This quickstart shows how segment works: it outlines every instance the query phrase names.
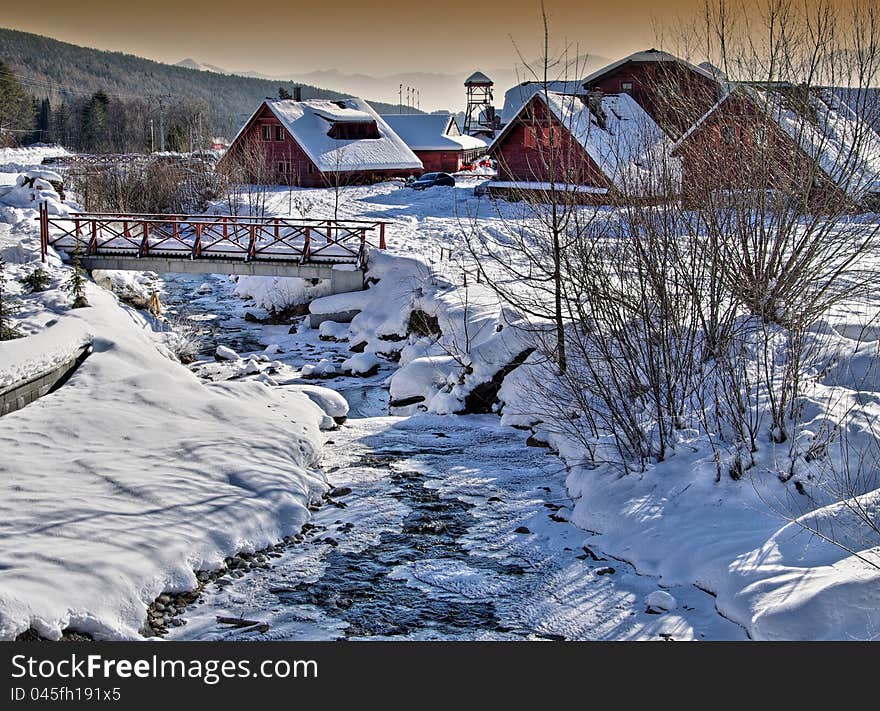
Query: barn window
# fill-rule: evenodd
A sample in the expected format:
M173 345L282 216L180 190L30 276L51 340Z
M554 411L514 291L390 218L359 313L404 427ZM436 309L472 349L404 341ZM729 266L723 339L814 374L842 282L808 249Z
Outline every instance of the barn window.
M631 93L633 88L633 83L631 82L621 82L621 92L626 93Z
M278 161L278 173L283 174L289 174L291 171L291 163L288 161Z
M313 174L313 164L309 162L307 170L308 174Z
M275 125L275 141L284 141L284 128L280 125Z
M262 141L271 141L271 126L267 124L262 126Z
M380 139L381 135L375 122L360 121L362 122L337 122L333 124L328 132L328 136L335 139L346 140L371 139Z
M537 128L530 126L525 127L524 142L524 147L533 149L537 147Z

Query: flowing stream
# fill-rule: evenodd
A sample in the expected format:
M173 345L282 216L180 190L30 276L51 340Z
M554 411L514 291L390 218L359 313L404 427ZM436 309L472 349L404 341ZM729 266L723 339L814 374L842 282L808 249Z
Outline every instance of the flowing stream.
M649 610L644 598L660 587L657 579L639 574L627 564L603 554L589 534L568 522L573 504L566 492L564 464L545 449L526 447L524 433L500 426L495 416L444 417L425 414L406 418L388 417L385 381L395 366L389 365L367 379L340 377L319 382L344 394L351 408L348 421L336 431L327 432L323 468L332 490L301 534L268 554L268 563L245 572L235 571L208 584L197 602L183 613L184 624L169 631L170 639L435 639L439 640L606 639L742 639L742 630L717 614L712 597L688 585L669 588L679 603L674 611ZM271 344L273 377L281 384L296 382L300 365L324 358L339 362L348 356L347 344L320 342L316 332L298 325L264 325L253 321L266 313L236 298L228 278L164 275L164 300L168 309L205 330L205 359L192 367L204 379L230 378L231 366L209 358L218 344L258 354ZM237 628L218 623L218 616L260 621L260 626Z

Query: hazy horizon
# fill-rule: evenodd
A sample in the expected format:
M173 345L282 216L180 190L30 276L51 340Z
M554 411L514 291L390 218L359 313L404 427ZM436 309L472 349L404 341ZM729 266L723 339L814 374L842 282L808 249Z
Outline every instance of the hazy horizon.
M225 1L190 0L187 4L158 0L121 5L115 0L91 0L87 3L71 3L67 0L42 0L39 14L31 6L0 0L3 26L101 50L120 51L173 65L187 58L243 75L252 72L268 76L295 78L317 72L337 72L379 79L403 73L427 73L465 76L476 69L489 72L509 72L497 85L502 93L514 81L521 54L528 58L541 56L540 6L538 1L519 4L490 0L475 4L461 0L449 0L433 13L405 0L389 0L379 6L345 0L330 7L296 3L261 7ZM602 63L657 44L657 4L639 0L612 9L592 1L546 3L555 46L574 45L578 54L592 56ZM702 0L672 0L661 7L665 19L697 8ZM452 101L451 87L434 97L422 95L423 108L432 110ZM394 101L386 86L377 100Z

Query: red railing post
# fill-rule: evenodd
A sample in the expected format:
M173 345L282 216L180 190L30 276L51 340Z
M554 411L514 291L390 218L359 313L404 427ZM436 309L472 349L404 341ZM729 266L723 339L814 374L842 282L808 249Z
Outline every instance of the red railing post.
M228 217L224 216L222 222L222 226L223 240L228 239L228 227L227 218Z
M333 243L332 230L332 226L331 226L328 221L327 230L327 240L328 244L329 244Z
M276 241L277 242L280 238L280 233L279 222L278 218L275 218L274 223L274 237Z
M386 225L383 221L380 225L379 245L379 249L384 250L386 249L386 245L385 230Z
M202 231L202 226L199 222L196 225L196 237L194 245L193 250L192 256L196 258L200 257L202 249L201 245Z
M306 227L303 251L301 259L301 263L309 262L310 256L310 245L311 241L310 228Z
M139 256L143 256L149 254L149 224L147 221L143 221L142 224L143 234L141 248Z
M256 247L256 227L252 224L249 229L250 233L249 238L249 243L247 255L247 260L249 261L255 259Z
M88 254L93 255L97 253L97 220L93 219L91 222L91 235L89 244L88 249Z

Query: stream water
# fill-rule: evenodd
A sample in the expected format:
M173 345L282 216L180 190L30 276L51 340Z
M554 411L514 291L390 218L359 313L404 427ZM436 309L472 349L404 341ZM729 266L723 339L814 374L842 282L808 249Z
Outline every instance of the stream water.
M318 508L300 537L269 556L269 564L242 575L225 575L207 586L198 602L183 614L184 625L170 630L171 639L465 639L742 639L742 631L716 613L712 597L688 585L671 588L679 607L669 613L647 609L645 598L659 582L604 554L591 541L592 536L568 522L573 503L566 494L563 463L544 449L526 447L524 433L501 427L494 416L441 417L424 414L406 418L388 417L386 379L394 366L390 364L368 379L341 377L319 383L343 393L351 407L347 423L326 435L323 469L335 493ZM233 296L233 285L226 277L165 276L164 300L169 310L204 329L204 360L194 365L195 372L208 379L230 377L232 367L209 358L218 344L230 346L244 355L279 343L281 352L271 354L279 383L297 382L300 365L323 358L338 361L348 356L347 343L322 343L315 331L292 325L263 325L244 318L247 311L258 318L267 314ZM233 628L218 623L218 617L241 617L262 623L261 627Z

